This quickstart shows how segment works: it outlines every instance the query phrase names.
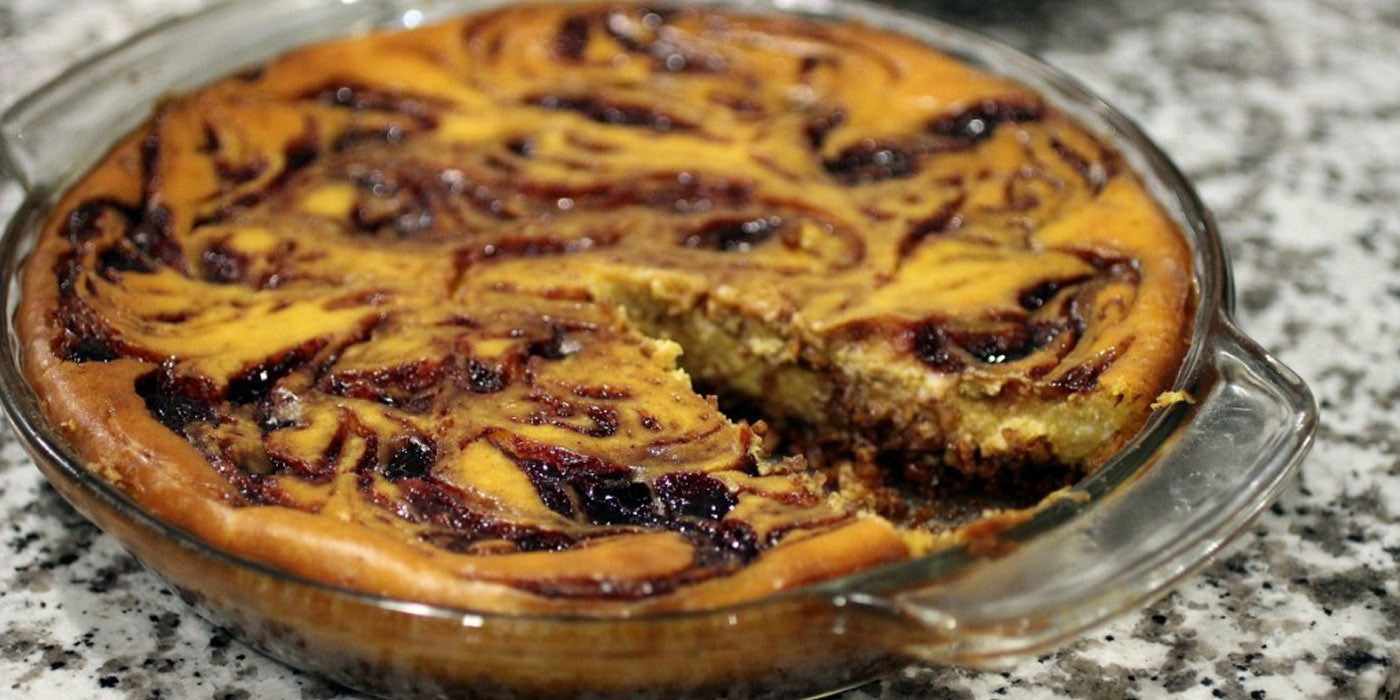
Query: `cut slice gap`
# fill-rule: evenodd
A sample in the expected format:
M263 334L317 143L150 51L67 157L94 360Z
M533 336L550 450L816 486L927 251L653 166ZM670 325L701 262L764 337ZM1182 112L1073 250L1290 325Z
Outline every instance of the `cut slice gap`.
M1019 511L1033 508L1051 494L1077 482L1098 464L1093 458L1062 459L1064 448L1085 452L1075 441L1110 445L1131 429L1137 410L1131 402L1111 398L1107 419L1083 426L1066 422L1076 414L1058 403L1072 402L1100 417L1097 397L1035 395L1018 388L1006 388L1006 396L967 393L966 386L985 393L986 386L966 377L939 374L913 360L893 358L887 337L853 347L887 357L861 365L851 362L851 346L827 351L818 340L800 340L805 329L729 307L715 314L712 300L695 301L662 285L610 281L593 289L592 296L620 305L634 331L648 337L673 341L683 348L677 362L699 393L716 396L720 412L731 420L757 426L770 459L762 469L791 469L796 464L825 479L825 490L854 511L878 515L904 528L942 534L956 530L993 511ZM1040 432L1017 436L1016 428ZM1030 419L1011 409L1030 410Z
M833 440L829 429L763 411L751 399L712 385L697 382L697 391L716 396L720 411L731 420L754 425L763 438L763 449L778 463L798 465L825 478L825 489L859 511L875 514L901 527L938 533L952 531L975 522L990 511L1018 511L1034 508L1055 492L1073 485L1086 475L1086 469L1052 460L1003 468L986 473L968 472L949 467L938 452L921 452L905 449L879 450L860 432L848 432L845 439Z

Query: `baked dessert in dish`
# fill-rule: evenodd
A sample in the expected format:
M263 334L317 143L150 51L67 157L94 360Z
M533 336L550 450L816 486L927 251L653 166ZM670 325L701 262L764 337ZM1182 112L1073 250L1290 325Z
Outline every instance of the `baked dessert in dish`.
M1181 363L1192 295L1189 252L1181 235L1113 150L1014 81L986 74L906 38L854 25L706 10L609 5L525 5L418 29L316 45L167 102L64 195L26 267L19 318L27 371L49 415L93 468L153 514L221 548L320 581L388 596L478 610L575 612L609 615L722 606L928 552L1017 515L997 513L966 527L930 517L965 493L1000 494L1023 506L1099 465L1139 429Z

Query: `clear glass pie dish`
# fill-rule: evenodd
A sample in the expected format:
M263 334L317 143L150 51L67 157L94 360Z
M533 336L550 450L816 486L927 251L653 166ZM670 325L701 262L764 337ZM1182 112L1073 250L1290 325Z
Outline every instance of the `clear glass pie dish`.
M490 0L255 0L224 5L162 25L72 70L13 107L0 121L2 203L12 205L0 255L6 349L0 372L4 404L21 440L56 490L154 570L171 581L200 613L276 658L370 692L398 695L761 694L795 695L839 688L913 659L977 666L1037 653L1114 615L1142 604L1203 563L1266 506L1297 465L1311 440L1316 408L1304 384L1235 329L1228 269L1215 224L1183 177L1133 124L1056 70L974 34L916 16L857 2L726 0L720 3L754 12L789 12L852 19L901 32L1030 86L1120 150L1183 230L1192 249L1196 296L1189 351L1173 386L1197 398L1158 412L1134 439L1102 468L1003 536L995 556L961 547L728 608L621 618L491 614L388 599L312 581L226 553L154 517L88 469L45 417L23 375L12 319L17 300L16 272L56 197L124 132L143 120L160 97L260 62L301 43L386 26L407 26L499 4Z

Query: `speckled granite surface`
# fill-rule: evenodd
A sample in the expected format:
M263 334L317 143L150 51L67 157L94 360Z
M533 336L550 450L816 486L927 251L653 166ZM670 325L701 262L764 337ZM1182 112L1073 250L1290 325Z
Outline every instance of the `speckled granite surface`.
M1386 495L1400 492L1400 158L1400 83L1400 6L1393 1L1279 0L1269 3L1021 0L991 3L957 0L940 11L1042 55L1080 78L1141 123L1196 182L1221 221L1235 263L1243 327L1308 379L1322 405L1321 428L1299 483L1215 564L1154 605L1095 632L1063 651L992 674L915 667L850 693L850 697L1036 697L1054 694L1101 697L1375 697L1400 685L1392 674L1400 644L1400 511ZM0 436L0 697L337 697L350 693L261 657L186 611L171 592L45 486L5 427ZM5 0L0 3L0 106L9 104L74 61L166 16L200 7L205 0Z

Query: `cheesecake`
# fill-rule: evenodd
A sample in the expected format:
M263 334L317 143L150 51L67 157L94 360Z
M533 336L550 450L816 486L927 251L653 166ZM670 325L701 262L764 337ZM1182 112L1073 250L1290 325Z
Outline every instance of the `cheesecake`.
M1166 403L1187 344L1194 301L1189 245L1118 151L1011 76L993 75L903 36L854 24L692 7L661 8L622 4L535 4L313 45L165 101L61 196L25 266L18 315L25 371L47 415L84 463L154 516L223 551L309 579L376 595L483 611L624 615L733 605L989 536L1106 462Z

